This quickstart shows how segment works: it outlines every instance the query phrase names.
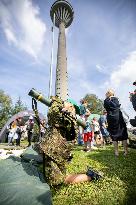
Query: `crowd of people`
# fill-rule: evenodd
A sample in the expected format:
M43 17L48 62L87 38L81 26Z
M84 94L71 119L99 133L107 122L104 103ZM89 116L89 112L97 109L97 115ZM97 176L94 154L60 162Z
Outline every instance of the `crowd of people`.
M95 117L92 118L91 113L87 108L87 101L83 100L81 100L80 111L80 118L84 121L86 122L86 127L83 129L80 125L79 129L78 142L79 145L84 145L84 146L83 150L86 152L90 152L91 150L96 149L101 146L105 146L106 144L113 143L115 152L115 156L119 156L118 147L118 141L122 141L122 143L124 147L124 155L127 155L128 152L127 147L127 140L128 136L126 124L123 118L122 112L120 106L119 99L115 96L113 91L109 89L106 93L106 97L104 101L104 109L102 114L99 118ZM27 133L28 145L29 146L31 145L34 125L34 120L33 116L30 116L28 121L23 125L22 124L22 119L20 118L17 119L12 122L7 128L8 132L7 131L8 137L8 145L13 145L20 146L20 142L22 134L23 133ZM45 133L46 126L45 124L45 120L43 120L40 124L40 133L39 140L41 140Z
M105 146L106 144L111 143L110 137L109 133L107 129L108 124L107 123L107 111L105 110L103 110L103 113L99 118L95 117L92 118L91 115L93 115L87 108L87 102L84 100L81 101L80 112L80 116L86 123L86 128L84 129L80 127L79 129L78 144L80 145L84 144L84 151L89 152L93 149L97 149L97 147L101 146Z
M11 145L20 146L21 139L23 138L27 138L28 142L28 146L31 146L32 138L33 138L34 126L34 120L33 116L29 116L29 120L24 123L22 118L20 117L11 122L7 127L7 135L8 143L9 147ZM40 138L42 138L45 132L46 126L45 120L41 120L40 127Z
M78 144L84 144L84 151L89 152L93 149L95 148L96 149L100 146L106 146L104 145L113 143L114 147L115 156L118 157L119 155L118 146L118 142L121 141L124 148L124 155L125 157L128 153L127 143L128 135L126 123L122 113L121 106L117 97L115 97L114 91L110 89L106 93L106 97L104 101L104 108L103 113L98 120L95 116L92 120L91 118L91 114L89 110L87 108L87 102L83 100L81 102L81 111L80 116L86 123L86 127L85 129L79 128Z

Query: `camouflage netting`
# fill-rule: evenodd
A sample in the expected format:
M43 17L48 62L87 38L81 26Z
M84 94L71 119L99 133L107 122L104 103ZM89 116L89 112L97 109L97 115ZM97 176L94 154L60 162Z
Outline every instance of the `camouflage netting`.
M61 135L69 141L71 141L77 138L78 129L76 121L76 115L75 111L74 106L69 103L64 102L58 97L52 97L52 104L49 110L48 115L48 123L49 127L56 127L59 133L60 131ZM71 106L71 107L69 106L70 104ZM74 109L74 113L73 111Z
M52 186L57 185L63 182L65 177L66 165L69 160L71 157L72 143L68 142L73 140L77 138L78 127L76 121L76 117L75 110L73 113L74 108L72 104L67 105L69 104L63 102L59 97L53 97L52 100L52 104L49 110L48 115L48 123L49 127L47 129L44 137L40 143L39 144L39 149L45 153L45 174L47 182ZM35 147L37 146L36 144Z
M67 142L58 131L56 128L48 128L46 135L42 142L40 143L40 147L45 154L45 174L47 181L50 185L56 185L62 183L64 179L65 173L66 162L69 160L71 153L72 146L68 143Z

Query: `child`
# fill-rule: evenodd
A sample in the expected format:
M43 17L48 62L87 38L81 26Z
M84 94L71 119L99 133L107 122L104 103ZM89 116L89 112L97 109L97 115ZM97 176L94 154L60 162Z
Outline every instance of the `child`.
M94 117L92 121L92 123L94 134L94 138L97 146L101 146L103 141L101 135L99 122L98 122L97 118Z
M88 119L90 115L90 112L87 111L85 114L86 128L84 129L83 136L84 143L85 149L83 150L88 152L91 151L91 143L92 139L94 136L93 128Z
M92 121L93 129L94 130L95 138L97 138L100 133L100 126L98 121L97 118L94 117Z

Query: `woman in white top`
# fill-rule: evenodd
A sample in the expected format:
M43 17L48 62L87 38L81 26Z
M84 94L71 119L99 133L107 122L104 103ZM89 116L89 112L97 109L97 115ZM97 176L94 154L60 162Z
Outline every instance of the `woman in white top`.
M14 140L17 140L18 138L18 134L16 133L17 129L17 126L16 121L13 121L11 125L11 128L9 130L8 140L8 144L9 146L12 142L12 145L14 145Z

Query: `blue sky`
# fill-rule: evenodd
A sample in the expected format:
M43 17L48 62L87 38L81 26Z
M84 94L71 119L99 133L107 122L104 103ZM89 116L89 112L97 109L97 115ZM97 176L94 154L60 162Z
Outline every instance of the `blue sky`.
M129 94L134 88L132 83L136 78L136 0L71 0L70 2L74 9L74 19L72 25L66 30L67 42L67 50L69 86L69 93L70 97L75 99L77 102L88 93L95 93L99 98L104 99L106 90L110 88L114 89L116 94L119 98L124 109L133 117L135 113L129 100ZM47 96L49 92L49 74L51 58L51 40L52 34L51 29L52 23L50 17L50 8L54 1L40 0L1 0L0 3L0 88L10 95L15 103L19 96L28 107L31 108L31 99L27 94L31 88L35 88ZM54 94L54 89L57 45L58 37L58 29L55 28L53 78L53 89L52 94ZM45 113L47 109L39 103L38 106L41 112Z

